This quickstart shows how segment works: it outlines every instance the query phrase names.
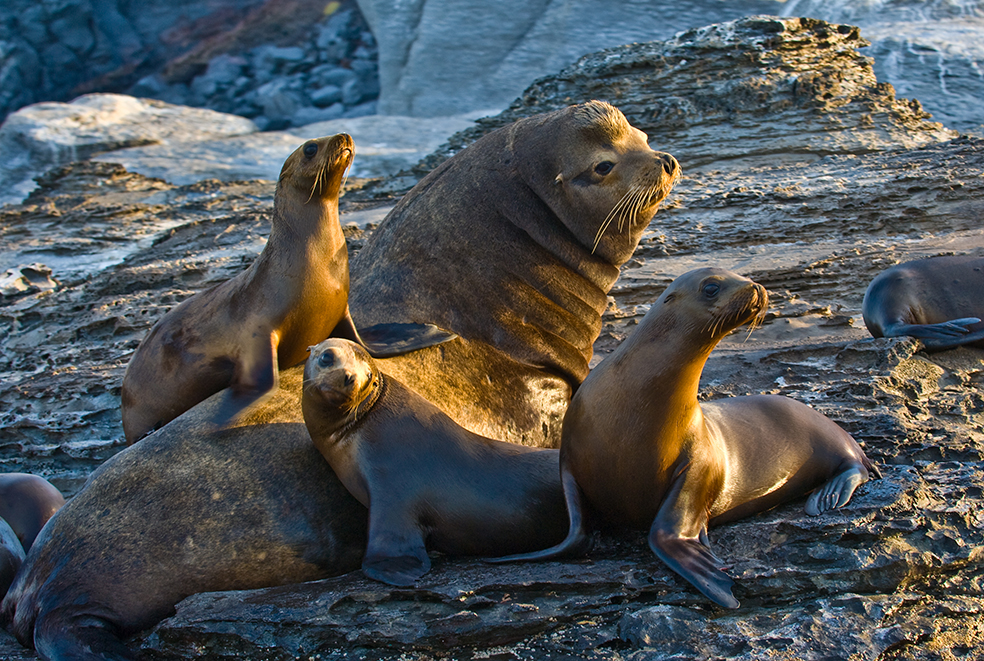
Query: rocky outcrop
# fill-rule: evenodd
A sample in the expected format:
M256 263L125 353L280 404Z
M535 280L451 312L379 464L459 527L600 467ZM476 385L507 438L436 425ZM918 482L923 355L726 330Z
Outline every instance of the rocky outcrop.
M96 153L147 144L202 141L219 137L246 134L256 131L256 125L246 118L195 108L113 94L94 94L80 97L69 104L51 102L32 105L11 115L0 127L0 204L21 201L35 186L33 179L51 167L67 162L82 160Z
M649 46L638 47L640 67L624 65L624 88L599 54L591 70L605 90L621 90L637 122L647 117L639 81L651 74L652 109L664 107L659 90L667 85L696 111L654 136L654 143L681 158L685 173L614 286L595 352L599 361L626 337L669 281L696 266L717 265L748 275L770 289L770 313L761 329L731 335L713 352L701 380L703 398L767 392L786 395L815 406L854 435L885 476L862 486L846 510L812 519L802 513L802 501L710 531L714 551L728 562L742 606L737 612L716 609L651 556L640 533L602 531L589 557L539 565L492 566L471 559L436 557L434 570L415 588L392 589L354 574L316 583L246 592L196 595L178 606L177 614L129 643L150 659L208 658L533 659L645 660L707 658L751 659L979 659L984 641L981 530L984 525L984 351L964 348L928 355L914 339L871 339L860 320L863 291L876 273L899 261L954 251L984 255L984 139L950 136L872 80L865 60L850 53L862 41L850 30L814 22L760 20L695 32L703 67L677 63L664 71ZM54 290L13 292L0 298L0 460L7 469L45 473L64 491L72 494L92 468L120 447L119 386L127 358L155 319L189 295L238 273L263 248L274 190L270 182L201 182L183 187L129 173L117 165L88 161L50 171L24 205L0 209L0 239L17 263L0 263L0 271L35 262L51 268ZM342 199L342 221L351 252L358 251L373 226L360 220L377 192L351 187ZM565 76L536 85L515 107L546 107L585 89L589 75ZM794 71L821 42L837 58L800 97L778 63L786 59ZM767 106L757 108L737 93L745 79L760 80ZM765 151L766 137L750 138L771 122L785 151ZM733 157L742 140L728 138L733 131L756 149L750 160ZM632 49L623 49L619 60L630 63ZM10 658L31 658L15 648ZM715 38L730 47L713 50Z
M421 174L490 130L529 115L559 108L583 99L604 99L620 108L634 126L646 131L654 148L672 151L685 169L712 163L719 167L734 159L738 167L792 160L810 161L828 154L856 154L903 147L914 147L955 137L957 133L931 120L918 101L896 99L892 86L877 82L870 60L857 50L867 45L856 27L808 19L764 17L753 17L684 32L667 41L624 46L587 55L574 64L531 85L504 113L478 121L478 126L451 138L448 146L421 164Z
M126 3L120 0L66 0L54 3L11 0L0 5L0 119L22 106L41 101L65 101L89 92L121 92L251 117L264 129L279 129L342 117L372 114L378 89L376 44L353 0L230 0Z
M873 45L865 54L875 57L879 79L895 86L903 97L920 99L937 119L956 129L984 133L984 120L977 101L984 96L984 46L978 38L984 26L984 4L978 0L966 2L865 2L818 0L746 0L726 2L683 0L666 6L637 1L602 4L583 0L554 0L547 2L464 3L459 0L419 0L411 3L392 0L358 0L379 43L380 111L393 114L434 115L505 106L534 80L563 68L587 53L631 43L670 39L680 31L757 14L781 14L788 17L807 17L860 26Z

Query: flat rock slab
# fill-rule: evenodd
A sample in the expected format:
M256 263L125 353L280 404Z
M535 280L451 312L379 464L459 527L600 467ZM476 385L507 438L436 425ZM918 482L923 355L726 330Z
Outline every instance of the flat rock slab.
M28 106L10 115L0 128L0 204L21 202L35 186L33 178L49 168L66 162L84 159L96 153L140 145L207 140L215 137L251 133L257 129L250 119L204 109L173 105L158 101L115 94L88 94L68 103L45 102Z
M421 118L373 115L364 117L325 121L286 131L261 132L212 140L179 141L117 150L96 156L92 160L123 165L128 171L164 180L176 185L185 185L208 179L228 181L259 179L277 181L286 157L305 140L343 132L351 134L355 143L356 155L348 176L362 178L389 176L409 168L442 145L452 134L472 126L473 122L467 117Z

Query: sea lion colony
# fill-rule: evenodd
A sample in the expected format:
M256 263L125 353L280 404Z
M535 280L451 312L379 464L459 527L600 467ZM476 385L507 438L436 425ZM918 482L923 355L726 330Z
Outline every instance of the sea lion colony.
M437 324L440 345L374 361L356 345L333 339L315 350L306 387L302 366L280 367L280 387L228 411L228 390L212 395L101 466L80 493L55 515L37 538L2 605L3 622L26 646L35 645L42 658L135 658L119 640L167 616L179 599L199 591L271 586L343 573L359 567L393 582L412 580L427 569L425 540L455 552L495 556L551 544L568 528L562 504L566 495L572 525L577 514L578 470L560 471L557 451L519 448L488 439L522 441L525 445L555 447L571 395L585 377L606 294L680 172L673 157L650 149L644 136L609 104L591 102L522 120L489 134L436 169L400 202L360 254L348 302L354 317L368 323ZM687 367L675 403L707 418L704 433L683 440L649 434L655 463L672 462L703 442L739 459L740 471L707 477L695 469L654 473L667 482L643 485L665 495L622 520L653 527L650 542L658 556L720 603L730 605L729 581L706 550L706 527L821 487L807 504L811 512L842 506L871 468L852 439L806 406L758 402L695 406L694 389L704 359L726 330L755 317L764 305L764 290L757 303L718 317L704 342L690 341L696 353L675 363ZM405 450L390 432L410 419L410 441L426 440L428 425L440 429L439 440L422 451L430 458L459 453L445 465L421 468L480 473L468 452L479 446L503 466L530 459L518 472L522 492L545 506L531 510L519 501L497 511L500 521L518 539L534 525L525 546L475 538L473 509L435 507L428 499L428 483L392 470L395 498L366 512L367 493L389 494L385 469L403 467L392 455ZM766 468L745 468L748 431L728 422L749 412L753 425L775 426L775 418L795 420L794 428L823 429L819 439L794 441L793 448L828 442L842 461L806 469L806 478L777 481L765 500L751 497ZM618 486L608 493L601 475L602 496L634 504L638 493ZM632 417L633 393L615 387L619 409ZM706 511L680 497L705 490ZM719 293L743 279L720 273ZM599 397L584 387L579 412ZM789 448L775 433L769 445L774 454ZM495 490L480 481L471 487L487 499ZM609 358L600 374L627 369ZM342 472L341 481L312 443ZM682 318L704 316L699 305ZM673 379L659 387L673 393ZM336 290L331 300L346 302Z

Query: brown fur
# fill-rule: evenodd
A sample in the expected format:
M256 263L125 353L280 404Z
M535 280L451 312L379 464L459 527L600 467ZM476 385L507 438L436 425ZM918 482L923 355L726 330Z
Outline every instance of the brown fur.
M631 127L617 108L595 101L517 121L484 137L431 172L390 213L353 263L352 310L360 324L400 321L435 324L458 334L461 339L416 354L381 361L381 369L408 384L470 431L501 440L551 447L558 445L561 419L573 391L585 376L609 290L680 171L672 156L650 150L645 134ZM595 171L603 163L614 164L609 173Z
M230 280L187 299L157 322L134 354L125 373L122 390L123 427L128 444L158 428L219 390L231 386L223 416L229 420L275 388L279 368L302 363L308 347L324 339L348 317L348 262L346 245L338 219L338 197L342 176L352 161L354 145L349 135L341 134L305 142L286 159L278 182L270 237L263 251L247 270ZM317 148L311 157L305 152Z

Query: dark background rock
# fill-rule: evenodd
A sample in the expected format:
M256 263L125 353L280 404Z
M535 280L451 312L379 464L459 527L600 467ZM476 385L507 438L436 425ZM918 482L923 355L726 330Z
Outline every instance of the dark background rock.
M121 92L255 118L262 129L278 129L341 117L374 114L378 85L375 41L353 0L330 2L323 0L227 0L129 3L122 0L63 0L53 3L13 0L0 4L0 118L25 105L42 101L66 101L89 92ZM343 79L347 83L339 100L327 106L315 104L309 93L326 86L326 80Z
M793 21L781 32L770 20L745 22L745 37L717 55L722 61L759 63L767 97L785 101L731 113L723 111L740 81L756 77L754 68L714 67L713 49L699 51L713 79L705 88L694 83L699 69L682 67L676 77L661 73L651 46L637 49L642 67L625 67L624 86L596 67L599 83L642 109L645 84L656 108L666 84L695 97L694 113L675 125L647 127L655 145L681 157L685 176L655 218L613 290L596 351L597 362L630 333L649 305L675 276L702 265L734 269L766 285L773 303L763 328L730 334L712 354L702 379L703 398L766 392L786 395L811 404L853 434L885 475L861 487L846 510L811 519L802 513L802 500L711 531L711 542L738 582L739 611L717 610L646 551L643 533L603 531L588 558L539 565L491 566L477 560L436 557L434 570L414 589L395 590L353 574L328 581L249 592L197 595L179 605L177 614L131 642L149 658L502 659L981 659L984 641L981 530L984 526L984 351L964 348L928 355L914 339L870 339L859 316L864 290L874 275L898 261L951 252L984 255L984 139L949 135L878 85L853 50L851 30ZM5 470L38 471L72 494L96 465L121 447L119 385L127 359L155 319L183 299L242 270L260 250L268 233L272 182L207 182L181 187L136 175L110 163L84 162L49 172L25 204L0 210L0 241L52 268L56 289L0 297L0 462ZM822 30L840 65L821 69L815 88L831 91L790 102L784 78L767 74L785 58L793 69ZM373 209L379 191L350 180L341 217L351 251L360 250L372 224L347 224ZM515 107L546 108L590 91L580 73L535 85ZM750 136L772 113L780 153L757 150L750 160L731 158L740 142L728 134ZM0 637L0 655L33 658ZM877 109L867 127L853 107ZM819 149L828 132L838 149ZM717 104L697 92L724 94ZM706 147L721 139L720 158ZM825 75L850 84L826 86Z

